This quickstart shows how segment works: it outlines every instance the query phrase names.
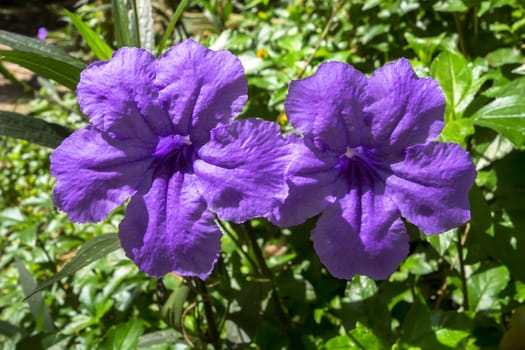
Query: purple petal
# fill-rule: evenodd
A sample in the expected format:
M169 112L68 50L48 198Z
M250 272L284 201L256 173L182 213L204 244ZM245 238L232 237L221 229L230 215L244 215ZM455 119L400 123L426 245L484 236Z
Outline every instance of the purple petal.
M274 123L256 119L247 119L233 122L229 125L218 127L211 132L211 140L199 150L199 160L194 161L194 171L198 178L199 189L211 209L217 213L220 218L237 222L242 222L250 218L267 216L279 202L283 202L288 192L284 177L284 172L288 166L292 155L291 146L280 134L279 126Z
M318 221L316 227L312 233L314 247L322 262L333 276L344 279L350 279L357 274L366 275L375 279L386 279L398 266L408 253L408 238L404 224L400 219L399 213L392 202L385 197L380 186L361 185L353 187L346 197L327 207Z
M285 104L285 108L287 116L295 128L300 131L307 137L312 137L317 148L321 150L329 149L340 154L345 152L347 146L368 145L369 128L364 124L363 112L364 104L364 96L366 85L366 77L351 66L340 62L328 62L321 65L315 74L308 78L291 82Z
M396 204L402 215L427 234L441 233L458 226L469 220L470 216L468 194L476 176L475 168L467 153L459 145L450 143L430 143L426 145L417 145L406 149L404 160L391 165L392 175L386 179L388 195Z
M367 93L367 105L364 110L370 119L372 136L375 147L386 153L394 153L397 157L404 148L412 145L424 143L436 139L444 125L443 121L445 105L445 98L437 82L431 78L418 78L412 68L408 60L402 58L377 69L368 80Z
M312 147L308 147L303 143L303 139L296 139L295 144L293 158L286 175L289 192L288 196L285 201L274 210L270 219L275 224L279 226L285 227L297 225L303 223L305 220L318 214L329 204L334 202L338 196L343 196L348 188L346 181L340 177L340 170L335 168L339 159L330 152L323 152L317 151Z
M203 144L209 139L209 131L220 123L226 123L241 112L247 100L247 83L241 63L230 51L212 51L190 39L172 48L163 54L157 61L157 75L155 83L159 90L159 97L165 108L169 113L176 127L179 134L190 135L194 143Z
M220 252L220 233L218 228L215 224L213 215L206 208L206 204L194 188L194 176L176 172L173 176L161 175L155 178L149 192L144 195L137 194L132 199L127 208L126 215L119 228L119 237L127 256L143 271L152 276L160 277L169 272L173 272L186 276L197 276L202 279L206 278L211 272Z
M158 92L153 83L156 74L154 56L145 50L134 48L122 48L115 52L110 61L98 61L88 66L81 74L80 81L77 88L78 100L82 111L90 118L90 122L101 130L121 136L144 140L152 140L157 135L166 135L172 133L173 129L169 116L160 107L157 101Z
M67 213L72 221L81 222L90 222L99 221L106 217L108 213L121 204L142 186L147 186L152 173L150 169L151 163L150 150L142 144L128 140L122 141L101 133L90 125L85 128L77 131L64 140L51 156L51 174L58 179L54 191L53 198L54 204Z

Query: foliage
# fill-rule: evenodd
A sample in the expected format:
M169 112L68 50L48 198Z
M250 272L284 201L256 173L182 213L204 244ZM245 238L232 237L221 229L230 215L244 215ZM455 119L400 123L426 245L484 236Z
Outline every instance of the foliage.
M127 11L151 3L147 1L81 1L75 11L62 13L72 23L54 37L54 45L0 30L0 42L14 49L0 51L2 60L21 64L40 75L41 89L34 94L31 117L0 110L0 133L11 137L1 137L0 178L0 347L4 348L148 348L156 349L225 346L229 348L384 349L498 349L519 349L525 347L518 331L524 328L525 274L523 268L525 252L525 105L522 98L525 86L525 6L519 0L446 1L400 0L335 2L267 0L238 1L151 1L153 11ZM343 60L368 73L386 62L402 56L409 58L421 76L432 76L440 83L447 101L442 141L460 143L473 157L479 174L470 195L472 220L464 226L429 238L410 225L410 256L387 281L375 281L359 275L347 282L330 276L317 258L308 235L316 220L288 229L278 229L261 219L240 225L218 221L223 233L221 257L207 283L170 274L157 281L139 272L112 243L123 213L119 208L104 223L75 225L53 207L51 196L54 181L49 174L49 151L70 131L86 124L72 92L65 92L59 83L74 92L81 70L95 59L108 58L113 50L124 45L143 46L158 53L188 35L214 49L228 49L240 57L247 73L250 98L242 116L255 116L278 122L284 130L290 130L282 108L290 80L311 75L323 60ZM47 287L31 296L37 281ZM102 251L96 248L105 238L108 243ZM154 48L148 36L154 36L159 45Z

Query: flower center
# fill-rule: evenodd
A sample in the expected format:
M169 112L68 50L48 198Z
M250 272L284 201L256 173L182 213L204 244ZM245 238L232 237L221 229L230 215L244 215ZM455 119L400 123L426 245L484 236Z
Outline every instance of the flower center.
M193 166L194 149L189 136L173 135L168 135L160 138L154 151L153 154L157 166L161 166L171 173L178 171L187 173L191 173L193 171L192 164Z
M353 148L347 147L346 151L339 157L339 161L336 167L340 169L342 176L346 178L350 184L358 181L362 183L365 182L370 184L383 178L380 163L375 154L374 154L369 150L361 146Z

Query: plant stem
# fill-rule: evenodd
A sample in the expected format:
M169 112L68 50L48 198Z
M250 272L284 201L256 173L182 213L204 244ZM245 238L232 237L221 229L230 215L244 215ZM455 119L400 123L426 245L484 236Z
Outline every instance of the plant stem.
M330 16L317 43L313 51L309 56L305 62L303 67L298 73L296 78L298 79L302 77L306 69L310 64L318 51L319 50L323 40L325 40L332 25L334 19L339 9L343 4L345 0L339 0L333 8Z
M205 315L208 326L208 332L209 340L212 344L215 350L220 350L221 348L220 336L215 320L213 309L209 299L209 296L205 282L204 282L198 278L195 278L194 281L198 291L202 298Z
M469 310L468 290L466 277L464 260L463 251L463 246L465 243L466 238L470 229L470 225L468 222L465 227L465 232L462 238L459 228L457 231L457 240L458 258L460 269L461 279L462 285L463 303L463 307L465 311Z
M279 296L273 274L267 265L261 250L257 242L257 239L249 223L247 222L242 225L241 227L248 237L261 272L263 276L270 281L272 293L272 299L278 316L285 330L289 337L291 344L291 348L296 349L300 349L304 347L300 339L296 335L291 326L292 322L289 314L284 306L282 301Z

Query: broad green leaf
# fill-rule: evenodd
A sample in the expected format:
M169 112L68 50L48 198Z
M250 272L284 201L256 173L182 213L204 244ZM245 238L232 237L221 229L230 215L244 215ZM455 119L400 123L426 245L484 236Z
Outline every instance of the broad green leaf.
M77 67L52 58L29 52L5 50L0 50L0 59L15 63L32 71L38 74L53 80L63 85L73 91L75 90L80 78L80 73L82 68Z
M19 275L19 280L26 297L33 294L33 298L27 300L32 314L38 329L48 333L53 331L55 327L49 310L41 294L39 293L35 294L31 292L36 288L36 283L31 273L27 269L22 261L16 256L16 265Z
M96 237L86 242L79 250L73 259L67 264L60 271L50 278L38 285L26 298L28 298L41 291L63 278L71 275L80 269L90 264L116 250L120 248L120 243L117 234L113 233L107 233Z
M47 122L43 120L29 116L24 115L14 112L0 110L0 134L3 135L25 140L50 148L55 148L62 142L64 138L68 137L73 131L70 129L57 124Z
M130 47L134 46L130 29L131 28L129 20L128 11L127 0L111 0L112 7L112 11L115 30L115 35L117 42L117 47L122 47L126 46Z
M86 64L81 61L74 58L60 48L37 39L18 34L12 33L4 30L0 30L0 43L11 47L13 50L31 53L39 56L46 57L81 70L85 68Z
M112 326L106 335L103 343L102 344L102 349L110 349L114 350L127 349L136 349L139 343L139 340L144 331L144 321L139 319L135 319L129 321L125 323Z
M135 7L134 7L137 20L140 38L140 47L145 49L150 52L154 52L155 47L154 36L154 30L153 25L154 23L152 15L152 9L151 0L134 0Z
M361 323L357 321L356 328L349 332L354 342L365 346L366 349L373 350L381 350L386 348L386 346L376 334L372 330Z
M171 19L167 29L166 30L163 37L162 38L158 48L157 55L160 55L165 48L168 40L171 36L176 25L178 20L179 19L188 3L188 0L182 0L179 4L172 18Z
M67 10L64 11L80 34L97 58L101 60L110 60L113 50L104 40L100 38L98 34L94 31L86 24L82 21L81 17L74 14Z
M504 266L499 266L473 275L467 279L468 293L469 301L471 309L477 311L487 310L499 307L500 302L497 297L500 292L507 286L510 277L508 269Z
M517 78L510 81L507 81L494 86L484 91L483 94L484 96L494 98L515 95L522 93L525 89L525 77L520 77L522 78Z
M472 118L465 118L463 119L449 120L445 125L440 135L440 139L445 142L452 142L457 143L465 147L467 146L467 138L475 133L474 124Z
M473 82L473 77L471 69L469 68L467 60L460 54L447 51L444 51L434 60L431 66L431 74L439 83L444 93L446 100L446 121L459 119L474 97L477 91L474 87Z
M152 346L159 345L165 345L167 344L171 346L170 349L175 344L187 344L184 339L182 335L178 332L172 329L166 329L145 334L139 338L138 349L151 349Z
M525 100L522 95L514 95L496 99L480 109L473 115L474 123L476 125L487 127L493 129L509 139L516 147L520 147L525 142Z
M525 62L525 57L521 53L519 49L515 48L502 48L491 52L485 57L490 65L495 67L499 67L506 64L517 64Z

